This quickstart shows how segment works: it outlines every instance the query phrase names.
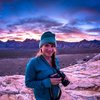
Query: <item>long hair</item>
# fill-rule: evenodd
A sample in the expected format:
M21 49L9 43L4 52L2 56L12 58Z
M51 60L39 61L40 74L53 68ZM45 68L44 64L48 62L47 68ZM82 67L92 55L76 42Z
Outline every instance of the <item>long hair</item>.
M42 55L42 51L41 48L40 48L37 53L36 56L37 57L41 55Z
M56 56L55 53L53 53L51 59L52 57L52 67L56 68L55 57Z

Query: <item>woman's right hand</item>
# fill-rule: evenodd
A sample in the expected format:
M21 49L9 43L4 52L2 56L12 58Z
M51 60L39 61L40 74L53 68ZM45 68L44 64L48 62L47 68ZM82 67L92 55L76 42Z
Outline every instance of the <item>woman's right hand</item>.
M56 85L60 83L61 83L62 78L61 77L59 78L53 78L53 76L57 74L54 74L53 74L51 79L50 77L50 80L52 85Z

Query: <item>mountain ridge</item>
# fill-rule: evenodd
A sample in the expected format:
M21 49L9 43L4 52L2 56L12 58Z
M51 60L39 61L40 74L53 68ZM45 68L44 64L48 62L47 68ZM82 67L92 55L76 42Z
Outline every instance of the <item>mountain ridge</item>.
M100 41L99 40L95 40L89 41L85 39L79 42L71 42L57 41L57 47L58 49L63 48L61 49L66 48L100 48ZM17 49L21 48L22 48L22 49L27 47L27 49L38 49L39 47L38 48L39 40L31 39L27 39L22 42L17 41L13 40L9 40L6 42L4 42L0 41L0 48L19 48Z

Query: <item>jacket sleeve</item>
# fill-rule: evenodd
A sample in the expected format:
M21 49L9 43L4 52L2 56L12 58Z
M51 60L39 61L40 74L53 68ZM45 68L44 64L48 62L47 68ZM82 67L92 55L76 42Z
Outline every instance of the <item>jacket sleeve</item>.
M32 59L28 62L26 66L25 79L25 85L29 88L45 88L43 87L47 88L51 87L51 83L50 78L48 78L41 80L36 80L36 73L37 75L35 67L37 65L36 60L37 59L32 58L34 59Z

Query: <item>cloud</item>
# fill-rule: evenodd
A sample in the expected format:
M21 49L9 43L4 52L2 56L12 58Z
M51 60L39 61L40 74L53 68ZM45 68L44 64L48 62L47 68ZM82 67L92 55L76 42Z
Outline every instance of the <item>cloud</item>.
M21 29L21 31L27 31L42 30L42 32L44 28L44 30L48 30L52 28L53 27L57 27L62 25L62 23L60 23L48 17L44 16L36 18L32 18L22 19L15 23L8 25L7 26L7 30L8 28L9 32L13 33L12 32L14 33L14 30L16 33L16 29L17 31Z
M55 29L58 30L58 33L63 33L68 34L73 33L77 34L75 33L79 34L77 33L82 33L81 30L75 27L71 26L68 25L70 24L66 24L64 25Z
M9 32L7 31L9 30L6 30L2 28L0 28L0 35L4 35Z
M0 36L0 40L4 41L4 42L8 40L12 40L23 41L21 37L16 37L6 36L8 37L3 36L1 38Z
M95 36L99 36L100 32L100 5L99 7L100 3L99 0L83 0L85 1L79 0L37 0L0 0L0 33L11 36L12 35L16 40L15 36L21 37L23 39L27 37L29 38L33 36L33 34L37 34L35 35L40 36L44 31L48 31L49 30L59 35L59 38L63 38L64 40L64 37L69 38L75 39L77 40L81 38L87 38L94 35L95 33ZM8 37L9 39L13 37ZM24 34L25 36L25 37L23 36ZM61 37L60 35L61 33Z
M0 33L3 33L4 31L1 27L0 29Z
M87 30L87 32L99 32L100 35L100 28L95 28Z
M56 34L57 40L69 42L78 42L84 40L82 39L91 40L96 40L94 39L99 40L100 40L100 36L91 35L87 34L76 34L78 33L74 34L75 33L66 34L58 33L60 34Z

